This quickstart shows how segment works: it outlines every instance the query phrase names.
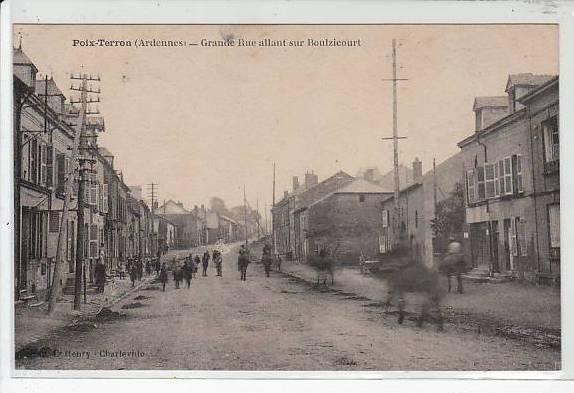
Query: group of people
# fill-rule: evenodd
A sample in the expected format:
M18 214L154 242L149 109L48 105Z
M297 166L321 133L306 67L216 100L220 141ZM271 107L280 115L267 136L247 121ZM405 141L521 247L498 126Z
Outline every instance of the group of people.
M182 265L179 264L177 259L174 255L172 262L173 277L175 284L175 288L179 290L182 281L186 280L187 288L191 288L191 281L196 275L199 269L200 263L202 267L202 276L206 278L210 260L213 262L216 268L216 276L222 277L222 264L223 260L221 252L215 248L211 255L207 249L202 256L190 254L185 257ZM167 267L165 261L159 270L158 275L161 283L163 291L165 291L165 287L168 280Z

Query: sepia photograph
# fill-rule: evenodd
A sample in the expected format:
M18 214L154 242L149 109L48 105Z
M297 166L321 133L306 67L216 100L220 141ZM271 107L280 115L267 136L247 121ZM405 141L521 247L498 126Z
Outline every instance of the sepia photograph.
M36 24L12 25L14 226L13 275L14 366L16 370L362 371L558 371L562 369L560 199L559 25L547 24Z

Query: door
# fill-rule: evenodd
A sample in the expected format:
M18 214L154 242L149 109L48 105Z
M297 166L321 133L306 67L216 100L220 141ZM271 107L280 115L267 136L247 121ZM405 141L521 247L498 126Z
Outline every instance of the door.
M499 272L500 270L499 255L499 232L498 221L493 221L491 222L492 234L492 249L493 267L493 271L495 272Z
M19 276L20 288L22 290L27 289L27 284L29 260L30 256L31 236L30 231L31 227L30 222L31 216L28 208L22 206L21 229L20 233L21 235L21 247L20 270L20 278Z
M504 219L504 254L503 258L504 264L504 270L511 270L512 260L512 256L510 251L511 233L511 219Z

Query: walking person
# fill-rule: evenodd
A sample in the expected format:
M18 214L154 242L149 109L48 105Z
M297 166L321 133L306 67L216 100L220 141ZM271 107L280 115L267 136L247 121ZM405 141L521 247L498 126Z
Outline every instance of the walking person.
M132 283L132 287L134 287L137 276L137 268L135 264L133 263L132 262L131 266L129 274L130 274L130 278Z
M190 288L192 277L193 271L193 267L191 266L191 262L188 260L186 260L184 265L183 268L183 276L186 282L188 290Z
M158 277L161 269L160 262L160 258L157 258L155 261L155 268L156 274Z
M249 263L249 252L245 246L246 245L241 245L240 251L239 252L238 263L238 267L241 274L241 278L239 278L243 281L246 281L246 275L247 267Z
M210 258L210 255L208 251L206 250L203 255L202 260L202 268L203 266L202 276L207 277L207 270Z
M216 268L217 272L217 276L222 277L222 257L220 253L217 253L216 257L215 257L214 261Z
M183 279L183 272L181 267L180 266L176 266L175 270L174 268L174 274L175 288L178 289L180 288L180 283Z
M198 271L199 266L201 262L199 255L196 255L194 259L194 269L193 274L195 278L195 275Z
M147 276L151 275L151 268L152 270L151 262L149 258L146 258L145 269L146 273L146 277Z
M99 260L96 265L94 269L95 278L95 282L97 287L97 292L100 293L104 292L105 280L105 265Z
M166 282L167 284L168 278L167 269L165 263L163 263L160 270L159 277L160 281L162 284L162 289L165 293Z

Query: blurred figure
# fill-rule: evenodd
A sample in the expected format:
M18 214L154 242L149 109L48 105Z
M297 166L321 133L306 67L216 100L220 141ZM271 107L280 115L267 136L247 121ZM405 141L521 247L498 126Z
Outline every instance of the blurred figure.
M162 289L165 293L166 282L167 284L168 278L167 269L165 263L163 263L160 270L159 277L160 281L162 284Z

